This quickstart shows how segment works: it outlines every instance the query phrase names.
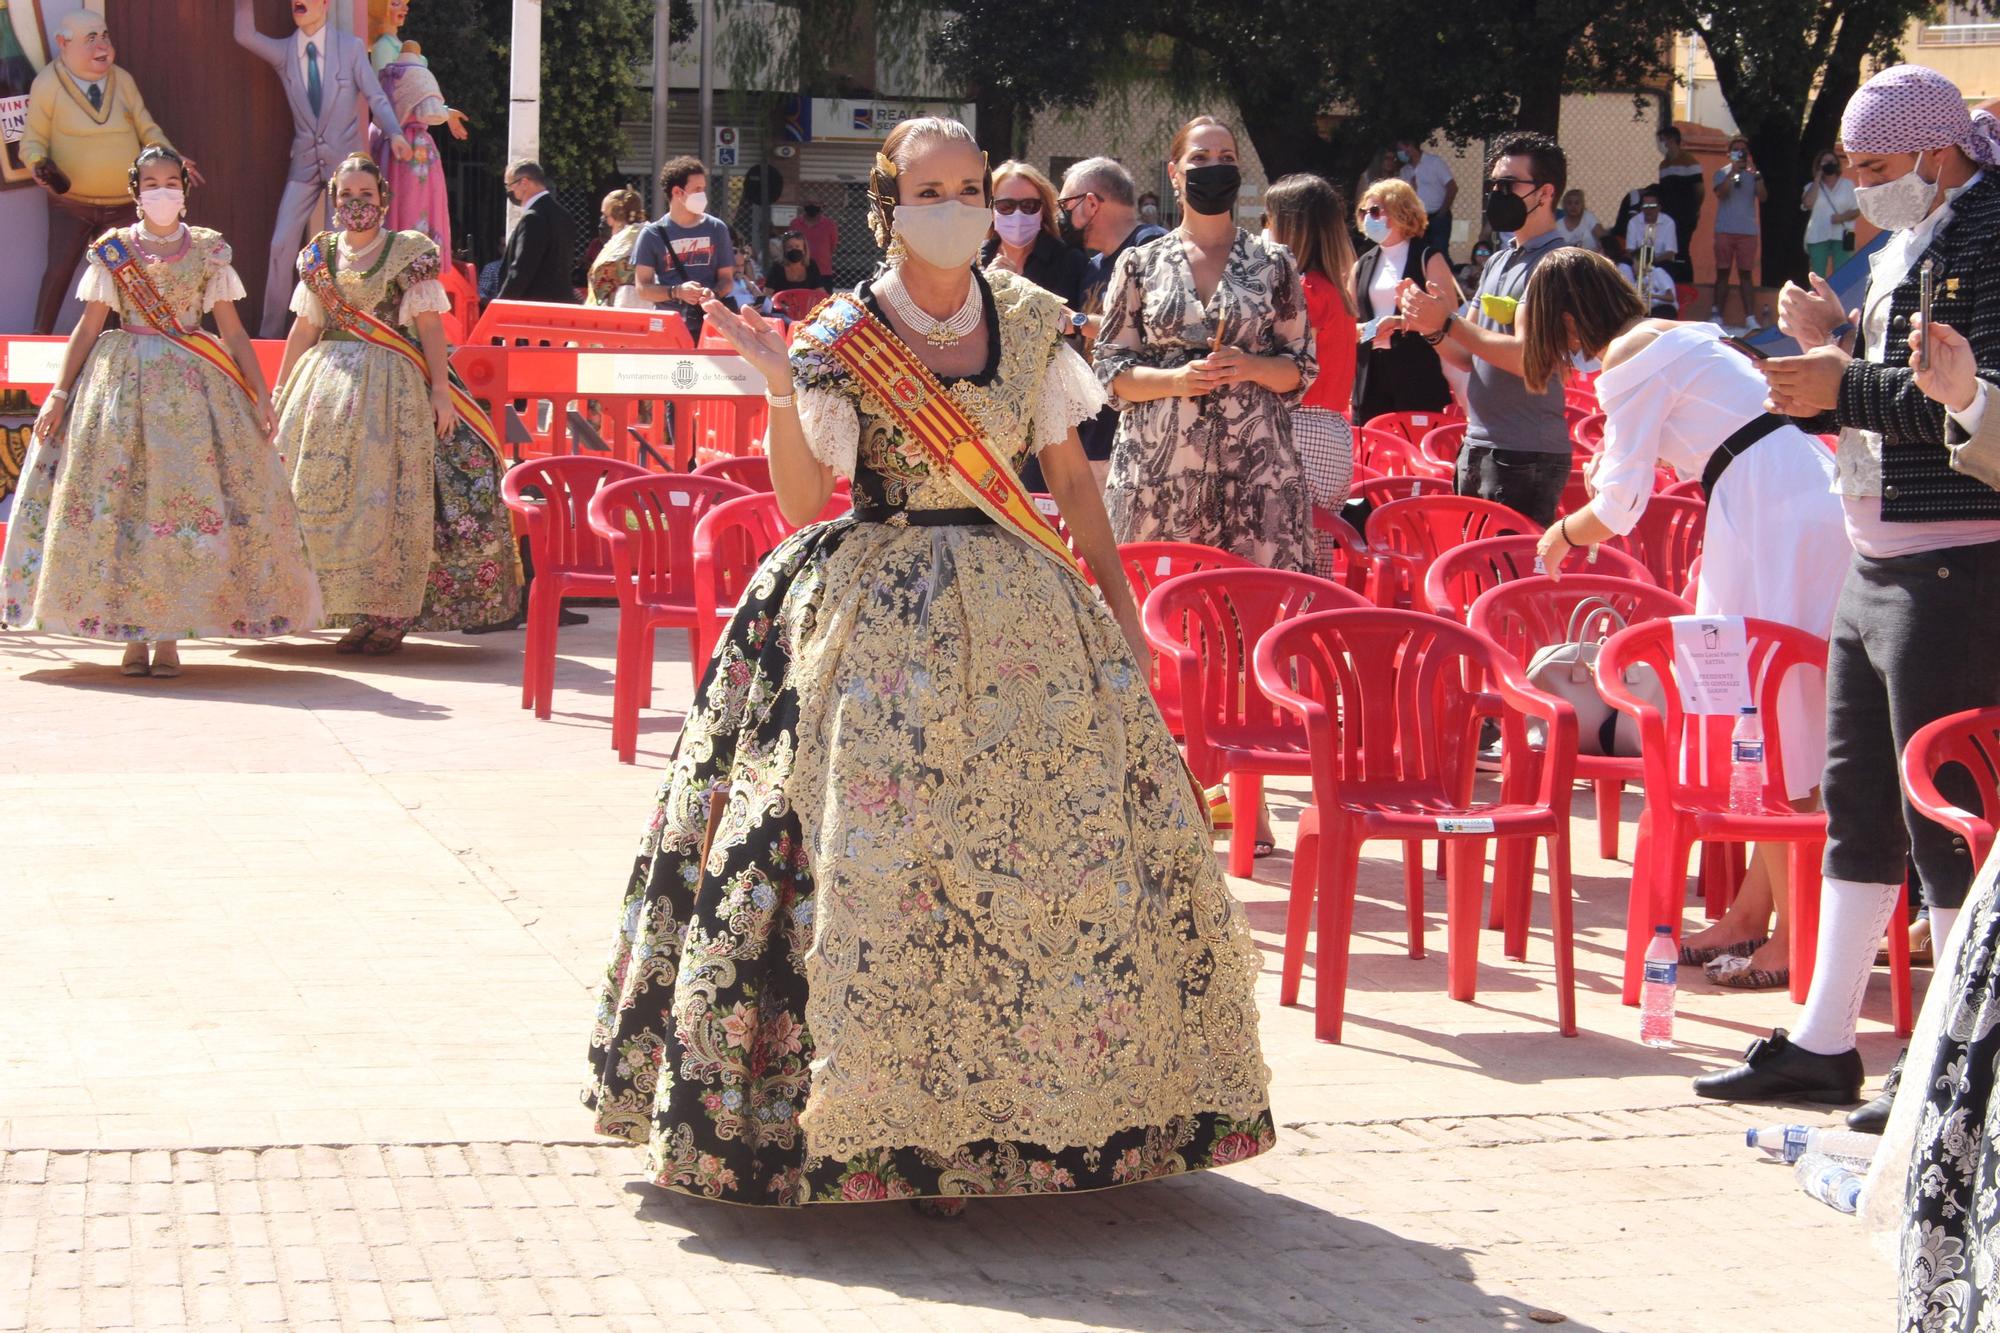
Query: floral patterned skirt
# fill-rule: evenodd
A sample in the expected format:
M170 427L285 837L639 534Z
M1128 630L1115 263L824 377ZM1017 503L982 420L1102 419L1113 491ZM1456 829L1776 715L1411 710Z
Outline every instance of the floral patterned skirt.
M260 435L245 397L223 373L165 339L113 330L102 333L79 379L62 429L29 448L0 565L0 608L8 625L121 641L211 637L264 637L310 630L321 622L320 597L280 457Z
M365 625L401 631L442 631L504 620L518 608L521 573L510 521L500 496L501 461L472 428L462 422L448 439L438 440L424 377L395 351L329 336L301 357L281 399L278 445L293 466L292 483L308 549L324 593L328 625L341 628Z
M1214 859L1204 814L1116 625L1088 590L1039 553L994 528L895 528L841 519L794 533L759 570L709 664L628 887L591 1041L587 1092L598 1132L648 1145L654 1183L698 1196L769 1205L1089 1190L1231 1163L1267 1150L1274 1141L1252 989L1260 960Z
M2000 901L1993 887L1994 861L1981 870L1956 931L1962 938L1949 959L1941 952L1924 1019L1909 1050L1895 1120L1908 1118L1902 1101L1917 1098L1906 1190L1897 1196L1903 1201L1899 1329L1912 1333L1980 1333L2000 1326ZM1900 1143L1905 1126L1892 1122L1888 1143ZM1936 1038L1929 1049L1918 1045L1927 1034ZM1929 1010L1941 1005L1935 1026Z

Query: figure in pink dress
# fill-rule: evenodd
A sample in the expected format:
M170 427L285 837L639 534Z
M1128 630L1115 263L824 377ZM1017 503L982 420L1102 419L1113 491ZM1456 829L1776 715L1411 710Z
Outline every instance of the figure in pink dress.
M445 124L456 139L468 138L465 114L447 105L417 42L400 40L399 33L409 11L409 0L369 0L370 58L412 151L407 160L397 160L380 126L370 126L370 151L390 182L391 198L386 224L390 229L417 231L431 238L446 257L452 256L451 228L443 169L431 127Z

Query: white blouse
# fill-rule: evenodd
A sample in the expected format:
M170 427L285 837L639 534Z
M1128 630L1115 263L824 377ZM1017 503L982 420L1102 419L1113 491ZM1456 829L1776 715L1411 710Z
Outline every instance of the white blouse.
M1671 465L1683 480L1700 477L1713 451L1738 429L1763 414L1768 388L1747 357L1721 343L1722 331L1714 325L1688 323L1657 335L1647 347L1599 376L1596 387L1606 420L1603 446L1592 475L1597 493L1592 512L1615 533L1626 534L1637 524L1653 494L1656 465Z
M1381 247L1381 254L1368 293L1371 305L1371 316L1378 319L1398 312L1398 290L1406 269L1410 240L1405 240L1392 245Z

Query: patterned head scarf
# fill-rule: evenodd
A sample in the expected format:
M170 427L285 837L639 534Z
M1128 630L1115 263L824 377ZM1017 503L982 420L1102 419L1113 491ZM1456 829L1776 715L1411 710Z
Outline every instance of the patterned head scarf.
M1880 71L1856 92L1845 108L1840 135L1847 150L1868 153L1912 153L1956 145L1982 166L2000 166L2000 121L1987 112L1970 112L1957 86L1937 71L1917 65L1896 65Z

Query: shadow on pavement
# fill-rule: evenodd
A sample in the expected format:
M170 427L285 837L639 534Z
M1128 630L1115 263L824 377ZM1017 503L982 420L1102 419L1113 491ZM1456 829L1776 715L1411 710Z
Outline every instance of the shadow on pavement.
M442 720L451 716L449 708L401 696L346 676L296 670L277 670L248 665L185 662L182 675L169 679L122 676L114 663L73 662L22 673L21 680L78 690L123 695L150 693L206 702L227 702L288 708L303 707L318 711L367 711L417 720Z
M1068 1197L974 1200L960 1219L933 1219L902 1203L757 1210L707 1202L636 1182L627 1186L642 1222L687 1232L680 1245L731 1264L852 1288L872 1286L902 1300L957 1307L996 1312L1144 1333L1197 1329L1409 1330L1419 1328L1533 1329L1532 1307L1476 1285L1462 1249L1423 1243L1211 1171L1179 1179ZM1590 1325L1563 1319L1561 1329L1595 1333Z

